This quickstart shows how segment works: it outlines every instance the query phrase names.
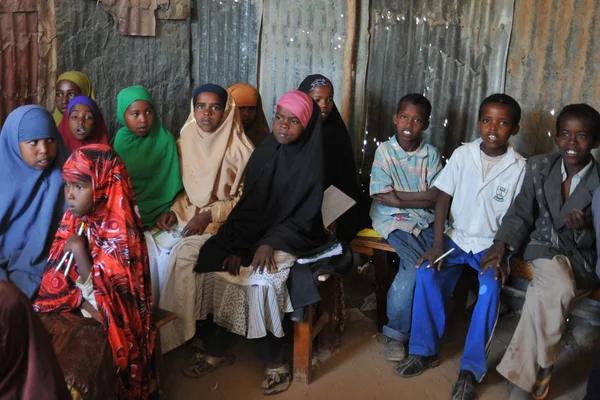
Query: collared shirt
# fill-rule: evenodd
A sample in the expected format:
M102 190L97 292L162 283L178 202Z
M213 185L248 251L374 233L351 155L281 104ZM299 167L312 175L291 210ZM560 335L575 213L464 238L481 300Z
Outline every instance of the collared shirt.
M380 145L376 151L371 173L370 188L371 195L388 193L394 191L417 192L429 190L441 169L440 154L436 148L422 142L416 151L408 153L400 146L395 136ZM383 237L387 239L390 233L398 229L418 236L421 230L427 228L434 218L433 210L417 209L402 209L386 206L373 201L370 213L374 229Z
M526 160L509 145L506 156L491 168L485 179L483 179L480 146L482 139L478 139L473 142L465 144L456 149L449 161L434 183L436 187L453 197L449 215L450 228L446 233L463 251L477 253L489 247L493 242L494 237L500 226L501 220L520 190L525 173Z
M591 169L593 162L593 156L592 159L585 167L572 177L571 182L570 190L569 192L569 196L572 194L582 179L586 176L587 172ZM562 159L561 166L561 170L562 182L564 183L568 178L564 162Z

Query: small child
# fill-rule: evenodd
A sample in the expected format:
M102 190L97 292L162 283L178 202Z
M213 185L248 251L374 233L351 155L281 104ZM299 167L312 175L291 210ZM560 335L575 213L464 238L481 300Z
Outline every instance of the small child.
M526 244L523 258L533 265L534 277L527 290L525 304L517 327L506 353L497 369L506 378L525 391L540 399L547 395L553 366L560 352L560 342L566 326L566 317L586 290L600 286L600 281L595 271L597 258L596 236L592 222L592 211L597 222L600 214L600 207L597 195L592 206L593 191L600 185L600 173L599 166L590 151L600 145L600 114L587 104L573 104L565 107L557 117L555 142L560 152L532 157L528 162L522 189L504 218L491 248L482 260L482 264L497 270L504 278L507 274L506 256Z
M491 245L503 216L519 191L524 177L525 159L508 144L509 137L518 134L521 109L517 102L509 96L502 94L494 94L485 99L480 106L478 116L479 139L461 146L455 151L433 185L439 190L435 209L434 244L417 262L418 269L413 308L412 335L409 344L409 356L396 367L395 372L402 377L411 377L421 374L425 369L439 366L439 342L444 332L448 302L456 284L466 264L479 272L479 295L468 332L458 380L453 389L452 399L476 399L476 385L486 373L486 353L497 320L501 285L495 276L495 271L482 269L480 260ZM451 228L444 234L444 228L447 218Z
M141 220L135 211L135 199L130 180L122 160L110 147L103 145L89 145L76 150L63 166L64 189L68 209L64 215L51 248L47 266L34 307L39 312L68 312L78 309L85 311L100 322L107 332L117 373L119 399L145 399L148 395L151 371L150 365L155 333L151 330L152 299L147 250L144 240Z
M96 102L87 96L77 96L70 101L64 117L58 127L62 137L70 152L89 144L101 144L108 145L108 132L101 112Z
M390 243L400 257L399 270L388 293L387 306L388 323L383 329L383 333L386 337L384 348L384 357L390 361L401 361L406 355L405 345L409 340L411 330L413 297L417 273L415 267L417 260L433 243L433 228L431 224L434 220L435 192L430 190L434 180L441 170L440 156L437 149L423 142L422 132L428 128L432 104L421 94L408 94L399 101L393 121L396 127L396 135L377 148L371 174L370 193L374 200L370 214L374 229Z

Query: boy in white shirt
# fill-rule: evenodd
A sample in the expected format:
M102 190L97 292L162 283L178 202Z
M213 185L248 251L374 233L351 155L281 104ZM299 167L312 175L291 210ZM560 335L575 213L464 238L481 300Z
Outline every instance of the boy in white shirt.
M524 175L526 160L508 144L509 137L518 134L521 109L517 102L509 96L502 94L494 94L485 99L480 106L478 124L480 138L457 148L433 185L439 190L435 209L434 244L417 262L418 273L413 306L412 334L409 343L409 357L399 363L395 369L396 373L404 378L421 374L425 369L439 366L438 349L439 343L444 331L446 319L446 305L463 270L465 264L478 271L480 284L479 295L467 337L458 380L452 392L452 399L476 399L476 386L486 373L486 355L498 315L501 284L495 270L488 270L481 274L480 260L492 243L503 216L520 190ZM445 221L449 219L450 229L444 234ZM436 262L442 255L449 252L441 261Z

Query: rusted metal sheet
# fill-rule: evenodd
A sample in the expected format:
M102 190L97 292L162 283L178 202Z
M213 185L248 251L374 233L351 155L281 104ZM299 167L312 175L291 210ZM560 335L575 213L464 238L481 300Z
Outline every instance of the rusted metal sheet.
M96 0L104 5L105 9L113 15L117 25L117 32L122 35L141 36L155 36L156 21L155 14L157 7L157 0Z
M260 26L262 10L262 0L237 0L233 1L203 0L194 0L193 5L190 32L191 36L192 86L197 86L206 83L214 83L226 87L234 83L243 82L256 86L257 78L258 48Z
M516 98L523 108L523 116L520 133L514 138L515 145L526 156L554 151L555 119L561 108L570 103L587 103L600 110L600 44L598 27L600 26L600 2L593 0L564 1L558 0L515 0L515 7L513 33L510 44L507 68L506 92Z
M511 30L513 7L513 0L485 0L481 1L461 0L447 1L443 0L411 1L373 0L371 11L371 37L367 78L367 120L363 140L363 157L360 170L364 191L368 190L367 184L374 152L379 144L394 134L393 116L399 99L404 95L412 92L423 93L433 105L430 127L424 137L426 142L435 145L447 158L461 142L475 139L478 135L476 127L478 107L483 98L494 92L502 92L504 87L505 67Z
M157 19L170 19L181 20L186 19L190 17L191 4L191 0L158 0L158 6L156 14Z
M49 97L46 77L52 75L56 65L56 57L52 47L55 45L53 13L50 0L4 0L0 5L0 127L9 113L17 107L25 104L38 103L47 107Z
M341 105L341 95L345 33L345 22L346 2L329 0L293 0L287 1L265 0L264 5L260 55L259 85L267 118L271 122L274 107L278 98L287 91L297 88L303 79L310 74L323 74L331 80L335 88L335 103Z

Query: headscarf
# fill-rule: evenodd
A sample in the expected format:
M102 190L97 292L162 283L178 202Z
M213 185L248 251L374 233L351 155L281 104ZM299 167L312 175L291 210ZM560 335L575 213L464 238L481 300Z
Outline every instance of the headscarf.
M238 110L232 96L228 96L226 91L217 85L203 85L195 91L196 97L192 98L192 110L180 133L178 144L183 184L188 201L180 196L172 207L181 222L186 222L192 219L200 209L217 201L227 201L235 197L243 181L243 172L254 149L253 145L244 134ZM222 121L219 127L212 133L204 132L198 125L194 117L194 106L198 93L209 92L219 95L218 91L210 86L215 86L224 92L226 105Z
M28 297L32 297L39 287L53 237L65 209L65 203L61 169L68 155L67 150L49 112L37 105L26 105L15 109L6 119L0 135L0 165L3 172L0 177L0 280L8 280L20 288ZM52 166L45 170L37 170L24 163L19 147L19 142L52 138L57 140L57 154Z
M74 151L65 164L63 170L63 178L67 180L91 182L93 190L93 211L82 218L74 217L69 209L64 215L52 246L47 266L35 305L37 312L50 312L54 311L69 312L82 306L82 293L75 283L79 275L74 260L68 276L64 276L64 268L55 274L55 270L64 254L64 247L69 237L76 233L82 223L89 229L90 240L88 245L92 259L91 275L94 294L103 327L107 332L117 373L119 399L136 399L147 398L151 372L150 365L155 333L151 329L152 300L148 256L140 219L135 210L135 199L128 173L122 160L113 149L104 145L88 145Z
M68 71L63 73L58 77L57 82L64 80L72 82L78 86L81 92L81 94L89 97L93 100L95 100L95 96L90 79L84 74L80 72L76 71ZM58 126L62 119L63 115L56 106L52 114L54 120L56 125Z
M238 83L229 87L227 90L231 96L233 96L238 107L256 107L256 116L254 121L250 127L244 129L244 131L255 147L258 147L263 141L271 133L263 110L262 100L260 94L257 89L247 84L242 83Z
M0 392L3 399L50 400L67 400L71 398L60 366L55 355L50 337L39 318L33 310L29 299L12 284L0 281L0 361Z
M326 176L326 187L333 185L350 197L358 202L360 196L358 186L357 172L350 135L335 104L326 121L323 122L323 131L325 151L326 156L325 160ZM350 242L359 230L359 207L355 205L338 219L337 237L341 240ZM333 86L329 79L320 74L307 76L300 85L298 89L308 94L317 87L324 86L330 86L333 92Z
M63 118L58 126L58 129L62 136L63 140L67 146L69 153L83 146L90 144L103 144L108 145L108 133L102 113L96 102L89 97L81 95L74 98L70 101L67 109L65 118ZM69 119L72 108L78 104L84 104L90 107L95 118L94 126L94 130L88 138L82 141L77 139L71 134L69 126Z
M137 203L144 227L148 228L153 226L160 215L169 210L175 197L183 187L181 179L179 159L175 140L171 133L164 128L155 109L153 124L147 136L139 137L129 130L125 122L124 115L128 107L137 100L146 100L154 106L152 98L148 91L142 86L132 86L121 91L117 97L117 113L118 121L123 127L117 132L114 143L114 148L123 159L132 181Z
M312 114L309 122L298 140L293 143L282 145L271 134L251 156L247 166L243 195L217 234L209 239L201 248L196 268L197 272L220 271L222 264L227 255L237 255L241 257L244 265L249 265L257 247L266 244L277 250L296 255L313 249L326 242L321 212L324 189L324 161L322 137L322 126L319 108L310 97L299 91L285 93L277 105L286 104L289 111L300 114L308 107L312 107Z

